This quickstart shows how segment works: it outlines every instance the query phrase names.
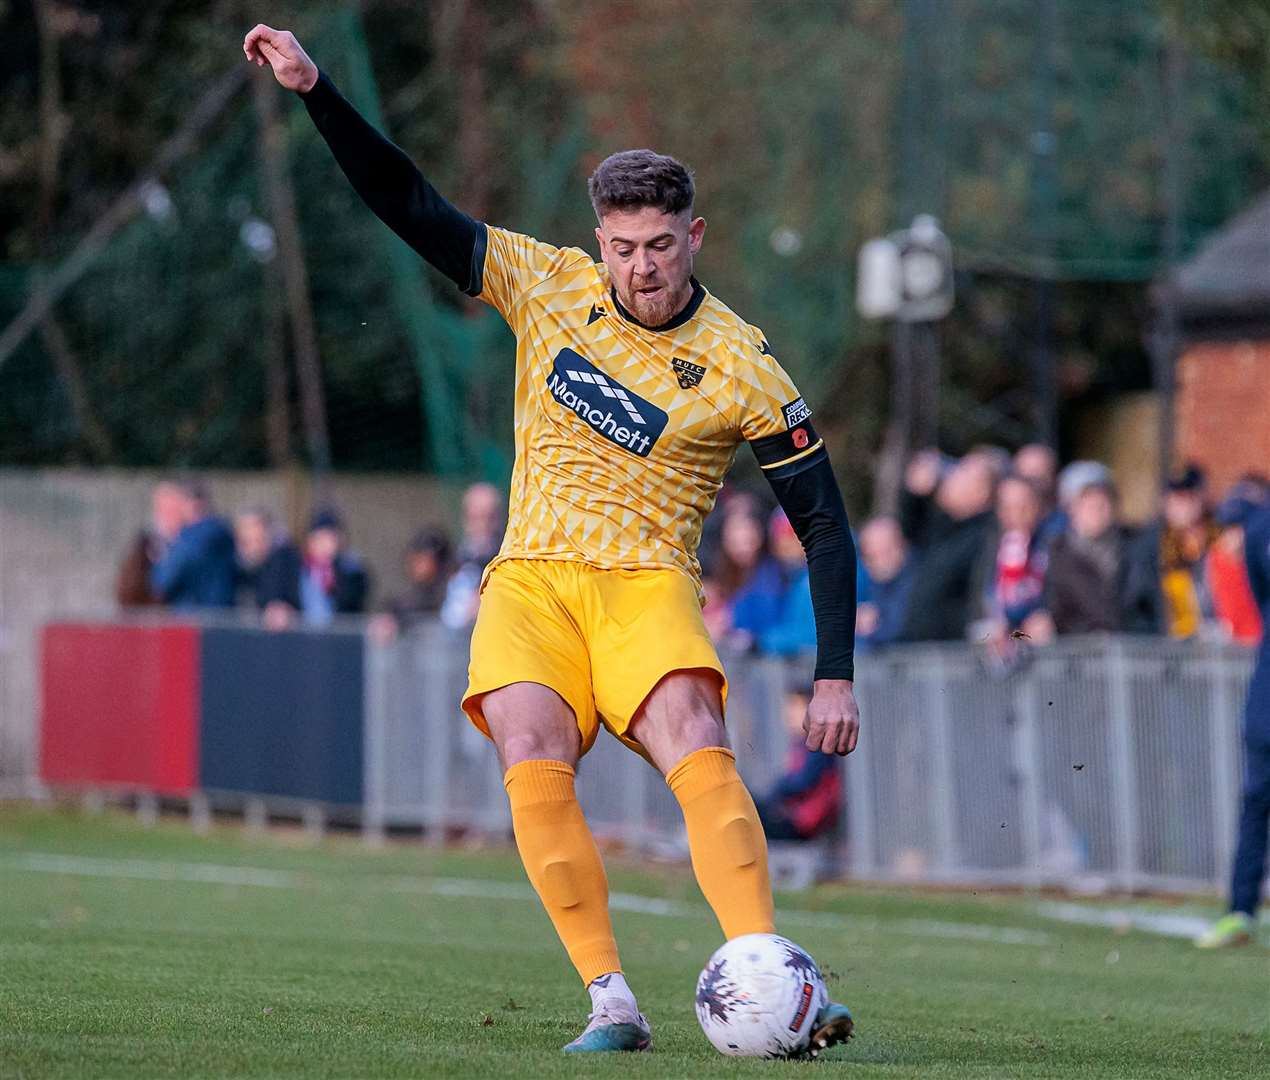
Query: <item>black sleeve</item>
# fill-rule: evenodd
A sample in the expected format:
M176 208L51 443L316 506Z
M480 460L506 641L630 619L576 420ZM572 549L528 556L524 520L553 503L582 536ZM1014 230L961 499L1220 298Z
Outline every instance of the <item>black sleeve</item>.
M826 452L822 448L792 464L764 468L765 475L805 549L816 628L817 646L816 679L854 679L853 659L856 615L856 552L843 501ZM755 447L761 463L765 455L760 448Z
M415 250L471 297L481 293L487 234L485 225L463 213L438 194L405 153L374 129L340 93L324 73L311 90L300 95L314 123L330 147L339 166L370 209Z

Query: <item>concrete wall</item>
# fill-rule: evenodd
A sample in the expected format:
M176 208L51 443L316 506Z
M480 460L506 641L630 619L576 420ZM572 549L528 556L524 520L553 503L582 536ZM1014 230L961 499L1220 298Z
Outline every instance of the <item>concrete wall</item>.
M150 493L160 473L111 470L0 470L0 779L32 775L35 763L37 635L39 626L50 618L114 612L114 582L122 553L148 518ZM344 515L352 543L371 567L375 598L402 587L401 551L415 531L425 524L457 529L458 491L430 479L395 476L352 475L331 477L318 492L302 473L205 473L218 508L227 514L257 503L273 508L299 532L315 501L332 502Z

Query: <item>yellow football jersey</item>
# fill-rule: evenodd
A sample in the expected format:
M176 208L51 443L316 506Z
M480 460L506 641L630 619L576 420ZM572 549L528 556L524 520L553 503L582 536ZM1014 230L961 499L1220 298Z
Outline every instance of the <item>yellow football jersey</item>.
M804 402L768 347L763 335L698 285L686 310L661 329L647 329L616 311L607 268L580 249L554 247L520 234L489 226L479 297L501 313L516 335L515 458L510 491L508 528L496 563L513 558L574 559L602 568L677 568L700 580L696 552L703 524L742 439L756 443L763 468L785 468L821 449Z

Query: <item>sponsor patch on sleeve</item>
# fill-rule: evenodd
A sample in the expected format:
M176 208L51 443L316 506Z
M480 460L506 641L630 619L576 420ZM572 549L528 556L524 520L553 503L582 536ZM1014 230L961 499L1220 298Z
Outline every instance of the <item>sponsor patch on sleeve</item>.
M811 410L806 404L804 398L800 397L782 407L782 412L787 428L792 429L808 420L811 414Z

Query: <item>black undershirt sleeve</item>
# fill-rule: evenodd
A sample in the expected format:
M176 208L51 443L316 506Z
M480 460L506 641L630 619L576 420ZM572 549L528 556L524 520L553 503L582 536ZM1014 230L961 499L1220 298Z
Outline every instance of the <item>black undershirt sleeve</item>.
M816 679L854 679L854 650L856 607L856 551L845 509L828 456L822 447L800 461L763 470L780 504L789 519L806 552L817 639Z
M487 234L485 225L458 210L435 191L408 156L366 121L323 73L311 90L300 95L312 119L352 186L375 214L417 252L472 297L481 293Z

